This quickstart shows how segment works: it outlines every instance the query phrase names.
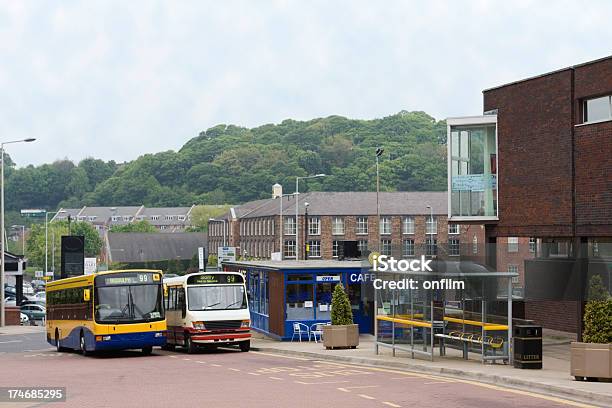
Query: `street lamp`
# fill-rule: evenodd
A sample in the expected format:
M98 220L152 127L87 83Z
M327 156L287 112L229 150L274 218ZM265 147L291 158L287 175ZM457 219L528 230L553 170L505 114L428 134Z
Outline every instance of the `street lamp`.
M384 153L384 149L380 147L377 147L375 152L376 160L376 200L377 222L378 233L377 242L377 251L380 255L380 246L381 242L380 231L380 216L379 193L380 189L379 166L379 157Z
M0 179L1 183L0 194L0 256L1 263L0 268L0 327L5 327L5 321L4 284L5 280L5 239L4 232L5 228L4 207L4 159L5 145L10 144L24 142L32 142L36 140L35 138L26 138L26 139L4 142L0 143Z
M327 175L322 173L314 175L301 177L296 177L296 189L295 193L296 197L296 202L295 204L296 212L295 216L296 220L296 234L295 232L296 239L295 246L296 260L299 260L299 202L299 180L303 179L307 179L323 177ZM305 218L304 228L306 228L307 221Z
M430 250L430 256L434 257L433 256L433 247L434 249L433 242L433 236L434 232L433 227L433 209L431 205L427 205L426 208L430 209L430 229L431 227L430 236L430 241L428 246Z
M54 212L47 212L45 209L45 277L48 270L48 223L49 223L48 219L48 215L51 214L56 214L54 215L65 213L67 212L65 210L61 210ZM53 264L54 262L54 255L55 255L53 250Z

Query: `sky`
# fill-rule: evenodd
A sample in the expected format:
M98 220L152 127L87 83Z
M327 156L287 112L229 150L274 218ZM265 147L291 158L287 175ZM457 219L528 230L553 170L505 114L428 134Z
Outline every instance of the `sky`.
M204 130L222 123L253 127L290 118L301 120L336 115L369 120L406 110L424 111L437 118L482 114L481 90L612 54L612 1L383 1L152 1L26 1L0 0L0 138L2 142L35 137L37 142L8 145L6 149L18 166L35 165L66 158L76 162L88 156L121 162L134 159L143 154L177 149Z

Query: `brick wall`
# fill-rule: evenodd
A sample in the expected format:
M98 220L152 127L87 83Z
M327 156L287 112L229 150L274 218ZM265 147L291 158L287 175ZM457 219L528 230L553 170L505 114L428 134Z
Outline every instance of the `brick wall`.
M576 333L578 329L577 325L578 319L577 302L573 301L529 301L525 303L525 319L534 320L535 323L541 325L546 328L569 332Z
M490 90L484 92L484 111L498 109L499 222L492 229L491 234L499 236L572 236L572 230L572 74L571 70L565 70L541 77Z

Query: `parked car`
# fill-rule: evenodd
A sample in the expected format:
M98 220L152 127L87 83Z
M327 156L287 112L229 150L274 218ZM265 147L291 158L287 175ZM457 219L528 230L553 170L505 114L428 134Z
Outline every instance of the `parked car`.
M27 315L30 320L42 320L46 315L46 309L44 306L37 304L28 304L21 306L21 312Z
M26 297L20 304L20 306L23 306L32 304L36 304L41 306L46 307L46 301L40 300L33 297Z
M39 280L35 279L31 281L31 284L34 290L35 291L39 291L44 290L46 286L46 282L43 280Z
M20 314L20 321L21 325L28 325L29 323L29 318L27 314L21 313Z

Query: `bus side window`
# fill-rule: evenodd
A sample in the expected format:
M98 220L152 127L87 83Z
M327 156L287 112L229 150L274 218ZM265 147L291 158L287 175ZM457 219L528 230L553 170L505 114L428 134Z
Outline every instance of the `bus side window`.
M182 315L182 318L185 318L186 314L186 310L185 291L182 287L178 289L178 303L179 303Z

